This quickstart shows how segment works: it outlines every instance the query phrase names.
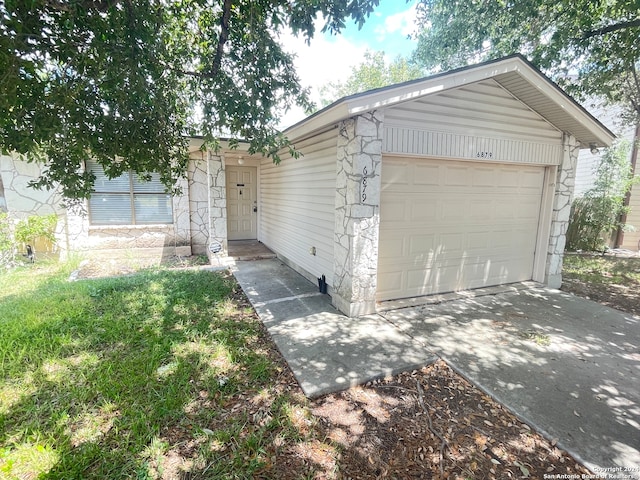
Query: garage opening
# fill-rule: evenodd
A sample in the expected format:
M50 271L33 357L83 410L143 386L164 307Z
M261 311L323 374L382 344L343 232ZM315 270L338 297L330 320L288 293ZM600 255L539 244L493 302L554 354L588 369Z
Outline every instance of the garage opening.
M381 301L458 291L523 281L532 280L545 173L545 167L532 165L487 163L433 159L384 156L382 166L377 301Z

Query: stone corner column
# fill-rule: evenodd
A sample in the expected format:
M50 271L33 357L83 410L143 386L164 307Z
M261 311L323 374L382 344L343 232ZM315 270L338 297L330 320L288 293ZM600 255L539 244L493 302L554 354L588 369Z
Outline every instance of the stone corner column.
M193 253L191 249L191 240L190 203L189 191L190 187L188 177L178 179L178 185L181 190L181 195L172 196L173 218L174 216L173 227L175 255L190 255Z
M208 151L207 164L209 211L209 246L213 243L217 243L222 246L222 250L216 254L212 254L208 247L206 251L211 263L217 257L222 257L227 256L228 249L227 236L227 215L226 192L226 176L223 156Z
M61 232L61 236L64 237L67 251L62 255L66 258L70 252L81 252L89 248L89 228L88 205L88 200L83 203L68 208L66 214L66 221L64 225L64 232Z
M374 111L363 114L341 122L338 135L334 251L334 276L332 292L332 300L335 307L352 318L376 312L376 304L381 176L383 113Z
M569 222L574 189L576 168L580 145L573 135L564 134L563 145L562 163L558 167L553 205L552 218L545 274L545 284L551 288L560 288L562 284L562 273L563 259L566 242L566 234Z

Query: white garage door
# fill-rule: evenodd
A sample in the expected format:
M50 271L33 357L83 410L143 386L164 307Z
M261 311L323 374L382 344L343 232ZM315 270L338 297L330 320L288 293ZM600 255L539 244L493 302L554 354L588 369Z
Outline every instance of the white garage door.
M387 300L469 289L520 281L530 280L532 276L544 177L544 167L506 164L491 164L410 158L383 157L377 300Z

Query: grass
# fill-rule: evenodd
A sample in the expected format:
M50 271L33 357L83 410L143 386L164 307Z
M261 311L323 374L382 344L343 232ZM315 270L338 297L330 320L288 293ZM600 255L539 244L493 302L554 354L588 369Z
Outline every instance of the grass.
M67 282L72 265L37 264L0 274L0 478L12 479L27 478L67 479L174 478L187 471L194 478L253 478L267 467L278 446L304 441L312 432L302 419L309 417L305 398L293 397L277 385L283 369L263 337L261 327L250 308L239 298L234 278L224 272L149 270L125 277Z
M569 254L564 256L563 269L563 273L588 283L597 284L635 285L640 283L640 258L625 258L597 255L583 255Z

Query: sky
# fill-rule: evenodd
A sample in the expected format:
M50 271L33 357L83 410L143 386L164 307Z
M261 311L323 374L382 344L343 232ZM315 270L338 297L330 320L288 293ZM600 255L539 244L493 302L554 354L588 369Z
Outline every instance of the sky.
M316 35L308 46L304 40L287 33L280 38L286 50L296 55L296 67L303 86L311 88L312 99L319 105L319 88L332 81L343 81L350 75L351 69L359 64L366 50L377 51L384 51L389 61L399 55L407 57L414 50L416 41L408 39L408 35L414 31L415 11L416 0L380 0L379 4L360 30L351 20L339 35L320 34L323 23L319 19ZM293 109L282 118L281 126L285 128L301 120L306 116L301 109Z

